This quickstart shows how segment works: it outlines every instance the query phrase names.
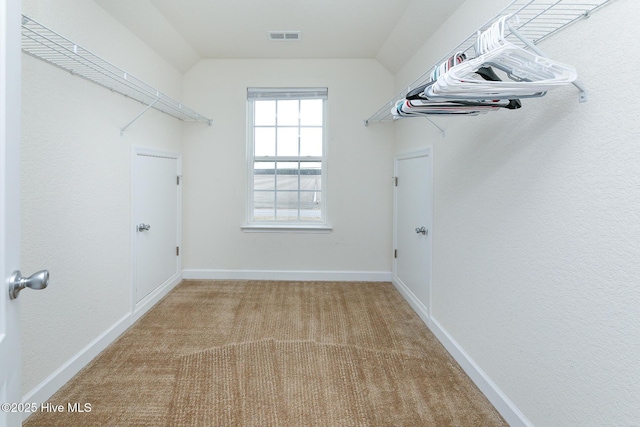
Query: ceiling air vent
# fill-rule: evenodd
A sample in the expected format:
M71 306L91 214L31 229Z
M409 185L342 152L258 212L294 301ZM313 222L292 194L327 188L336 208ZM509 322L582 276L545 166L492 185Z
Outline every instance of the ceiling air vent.
M301 31L268 31L268 35L270 40L275 41L297 41L301 39Z

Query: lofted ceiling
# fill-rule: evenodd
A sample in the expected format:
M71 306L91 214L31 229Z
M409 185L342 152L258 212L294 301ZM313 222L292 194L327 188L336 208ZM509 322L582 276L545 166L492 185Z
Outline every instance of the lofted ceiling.
M202 58L248 59L267 58L375 58L393 74L397 71L464 0L179 0L93 0L183 74ZM267 31L301 31L301 39L297 41L270 41Z

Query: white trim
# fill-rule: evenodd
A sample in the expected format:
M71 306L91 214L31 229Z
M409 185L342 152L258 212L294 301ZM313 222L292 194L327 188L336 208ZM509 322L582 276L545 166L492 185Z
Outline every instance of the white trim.
M390 282L392 278L391 272L379 271L295 271L273 270L224 270L202 269L185 269L183 272L183 279L208 280L284 280L307 281L351 281L356 282L360 281L375 282Z
M460 345L455 340L433 316L429 316L427 309L404 284L396 277L391 281L397 289L445 348L451 355L480 390L507 422L511 427L532 427L533 425L516 406L500 389Z
M395 160L405 160L422 157L427 157L432 156L432 145L424 148L399 154L395 156Z
M135 304L132 317L134 323L137 320L159 302L165 296L182 281L182 272L176 274L162 284L139 302Z
M247 87L247 100L251 101L256 100L277 100L300 99L321 99L326 100L328 97L328 87L295 87L291 88L287 87Z
M34 388L23 396L22 403L37 403L39 406L45 402L102 351L113 342L133 324L130 313L121 318L58 368ZM23 413L23 421L28 417L31 413Z
M327 195L328 183L327 161L328 157L328 96L320 97L314 95L310 98L299 95L308 92L312 94L317 88L298 88L299 92L293 99L300 100L308 99L322 99L323 118L322 123L322 156L279 156L257 157L254 150L255 126L254 119L255 101L265 100L255 94L263 90L280 92L283 88L247 88L248 93L254 93L253 97L248 96L247 103L246 144L247 176L247 191L245 219L242 229L257 228L263 227L265 231L282 231L278 224L289 226L289 231L293 231L297 228L306 228L310 223L303 221L258 221L254 219L254 161L266 161L273 162L292 161L296 162L303 161L316 161L322 163L321 176L321 201L320 205L321 219L320 225L331 231L328 216L328 199ZM289 96L272 98L276 100L287 100ZM319 88L325 91L325 96L328 92L328 88ZM298 129L308 126L303 126L298 123ZM278 126L276 121L275 127L277 132ZM277 185L274 191L278 192ZM300 194L300 188L297 193Z
M425 324L429 327L431 326L431 321L428 313L430 312L426 306L421 302L409 288L406 284L405 284L393 273L392 282L396 288L409 304L418 315Z
M463 348L440 324L436 319L432 317L430 329L467 374L503 417L511 427L516 427L520 426L527 427L532 427L533 425L508 397L500 389L469 355Z
M299 225L289 223L285 224L259 224L245 224L241 226L242 231L247 232L280 232L303 233L327 233L331 232L333 228L331 226L322 224L314 225L299 224Z
M0 129L2 141L0 143L0 223L0 273L2 285L0 299L0 360L3 365L0 369L0 403L17 402L21 394L21 386L24 361L21 357L21 335L20 310L21 300L9 300L7 280L11 273L19 269L21 256L20 174L22 170L20 166L21 117L22 57L20 47L20 22L21 0L4 1L0 8ZM0 424L15 425L20 424L20 413L0 412ZM46 264L39 267L45 268Z

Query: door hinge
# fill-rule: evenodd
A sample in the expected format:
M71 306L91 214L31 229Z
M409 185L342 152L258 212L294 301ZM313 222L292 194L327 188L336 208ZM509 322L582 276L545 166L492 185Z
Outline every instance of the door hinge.
M394 258L397 258L397 249L395 249L394 252Z
M180 185L180 176L177 176L177 185Z
M179 247L176 247L176 256L179 256Z
M395 186L397 187L398 185L398 177L396 177L398 176L394 177Z

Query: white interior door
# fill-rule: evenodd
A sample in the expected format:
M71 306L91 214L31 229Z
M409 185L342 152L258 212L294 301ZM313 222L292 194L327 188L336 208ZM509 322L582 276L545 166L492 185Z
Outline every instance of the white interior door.
M12 272L19 269L20 233L20 204L19 169L20 127L21 54L20 49L20 1L7 0L0 3L0 139L0 276L2 280L2 288L0 294L0 402L3 406L0 412L0 426L19 426L21 422L21 414L16 406L14 412L6 410L6 403L21 403L21 377L19 300L9 299L8 280Z
M396 170L397 184L395 188L395 208L394 233L396 253L394 268L395 279L416 298L420 301L429 316L430 296L431 261L432 187L431 181L432 173L431 169L432 164L429 150L397 157L395 166Z
M179 263L178 249L179 245L179 186L180 164L178 155L136 150L134 164L134 196L135 252L134 280L135 302L139 302L168 280L178 273Z

